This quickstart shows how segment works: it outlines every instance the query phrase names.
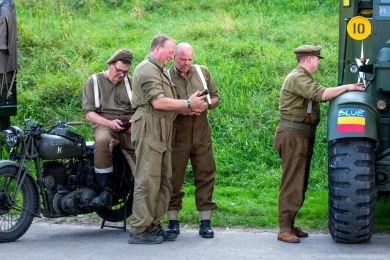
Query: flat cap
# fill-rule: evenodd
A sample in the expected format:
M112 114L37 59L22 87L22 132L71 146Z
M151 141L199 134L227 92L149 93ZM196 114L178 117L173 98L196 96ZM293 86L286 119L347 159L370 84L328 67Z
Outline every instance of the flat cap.
M113 63L117 61L124 61L129 63L130 65L131 63L133 58L133 54L132 53L129 49L123 48L118 50L107 60L107 62L105 63L109 64Z
M295 53L297 57L310 56L316 56L320 58L320 59L324 59L323 58L320 53L320 52L322 48L321 46L309 45L303 45L299 47L295 49L294 48L294 53Z

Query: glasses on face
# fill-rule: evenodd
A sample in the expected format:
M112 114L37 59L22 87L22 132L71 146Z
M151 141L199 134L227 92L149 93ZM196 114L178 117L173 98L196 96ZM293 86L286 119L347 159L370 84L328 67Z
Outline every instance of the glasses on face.
M127 70L128 71L124 70L118 69L115 64L114 62L113 65L115 69L117 74L121 74L121 75L125 76L130 72Z
M318 56L314 56L317 61L320 61L320 58Z

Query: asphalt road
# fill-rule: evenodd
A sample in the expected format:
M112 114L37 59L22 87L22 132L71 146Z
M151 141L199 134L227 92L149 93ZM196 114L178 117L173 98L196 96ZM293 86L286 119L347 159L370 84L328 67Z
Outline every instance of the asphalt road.
M41 260L50 259L128 259L194 259L198 260L209 259L215 260L220 259L226 260L231 259L344 259L390 259L390 234L375 234L369 243L351 245L335 243L328 234L316 233L310 234L309 238L303 239L300 244L287 244L276 240L276 231L250 230L215 230L215 239L205 239L200 237L195 229L184 229L176 242L167 242L157 245L131 245L127 244L128 234L120 230L107 228L103 230L96 226L65 224L33 223L25 235L17 241L12 243L0 244L0 260L37 259Z

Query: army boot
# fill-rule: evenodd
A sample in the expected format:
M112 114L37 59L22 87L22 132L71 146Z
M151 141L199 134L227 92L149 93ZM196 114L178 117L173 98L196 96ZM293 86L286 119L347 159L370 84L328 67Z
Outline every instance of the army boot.
M111 202L111 190L108 185L108 180L111 173L97 173L97 180L98 182L103 188L102 192L92 200L92 204L96 206L103 207L109 205Z
M158 226L157 227L157 231L156 231L158 236L161 236L163 239L163 241L175 241L178 235L175 233L169 233L160 225Z
M177 220L169 220L168 229L166 231L167 233L180 234L180 222Z
M151 232L147 230L140 234L130 234L130 237L128 241L129 244L157 244L161 243L164 239L159 233L158 231L160 231L157 229Z
M209 220L201 220L200 223L199 235L203 237L204 238L212 238L214 237L214 233L212 229L211 228L211 221Z

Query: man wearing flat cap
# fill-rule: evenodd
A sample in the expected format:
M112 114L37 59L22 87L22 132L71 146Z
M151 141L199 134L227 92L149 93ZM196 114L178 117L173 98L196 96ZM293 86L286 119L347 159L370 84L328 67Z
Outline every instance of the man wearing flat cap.
M310 164L313 152L316 128L320 121L320 108L319 103L330 100L347 91L360 91L364 90L363 84L349 84L331 88L325 88L313 80L312 75L318 70L321 58L321 46L303 45L294 50L298 64L296 68L288 74L281 88L279 105L280 113L280 121L275 133L274 142L274 146L280 156L282 163L282 176L279 195L279 225L278 240L291 243L299 243L301 238L307 237L308 233L295 226L295 218L298 211L303 204L308 183Z
M95 142L94 153L94 166L98 182L101 186L102 190L100 194L92 200L92 203L98 207L109 206L111 198L111 191L108 185L110 177L113 171L112 151L115 144L120 144L121 149L128 162L130 167L134 168L135 154L134 148L131 143L130 120L135 111L132 107L131 102L132 90L131 83L131 79L128 75L133 57L132 52L128 49L118 49L107 61L108 69L102 72L92 75L85 83L82 102L82 106L87 120L93 122L93 137Z

